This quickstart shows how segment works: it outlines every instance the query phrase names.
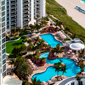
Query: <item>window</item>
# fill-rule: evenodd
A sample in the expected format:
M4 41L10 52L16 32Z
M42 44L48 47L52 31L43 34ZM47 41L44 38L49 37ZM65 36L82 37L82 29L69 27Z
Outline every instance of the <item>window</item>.
M3 66L3 71L6 70L6 65Z
M2 30L2 34L5 30L5 29L4 27Z
M2 14L3 17L5 15L5 11L3 11Z
M2 1L2 5L6 4L5 3L5 1Z
M5 33L3 33L2 36L3 39L5 37Z
M2 11L5 10L5 6L3 6L2 9Z
M5 22L3 22L2 25L3 28L5 26Z
M6 62L6 60L4 60L3 59L2 64L5 64Z
M6 42L5 41L5 37L3 40L2 38L2 43Z
M74 82L72 82L71 85L74 85Z
M2 20L2 22L5 21L5 17L3 17Z
M4 72L3 75L4 78L6 76L6 72Z
M3 44L2 47L2 49L5 48L5 44Z
M6 57L5 53L3 56L2 54L2 60Z
M2 52L3 55L5 53L5 49L3 49Z

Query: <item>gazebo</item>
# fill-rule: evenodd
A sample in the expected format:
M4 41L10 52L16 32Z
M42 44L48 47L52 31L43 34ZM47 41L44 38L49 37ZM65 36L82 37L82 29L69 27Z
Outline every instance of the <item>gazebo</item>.
M85 48L84 44L80 43L71 43L70 46L71 49L76 51L78 54L78 51L80 51Z

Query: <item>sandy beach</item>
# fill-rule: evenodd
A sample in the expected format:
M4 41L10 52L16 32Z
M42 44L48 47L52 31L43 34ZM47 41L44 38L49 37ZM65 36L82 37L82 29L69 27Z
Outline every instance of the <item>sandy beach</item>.
M77 6L78 6L85 10L85 3L80 2L80 0L56 0L59 4L63 6L67 11L67 14L72 17L72 19L82 26L83 27L85 28L85 14L81 12L74 8Z

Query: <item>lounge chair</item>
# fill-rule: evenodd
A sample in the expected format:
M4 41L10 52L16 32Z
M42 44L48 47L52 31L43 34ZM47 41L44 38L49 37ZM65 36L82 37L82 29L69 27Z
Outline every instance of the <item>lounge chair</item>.
M49 85L44 81L41 83L44 85Z

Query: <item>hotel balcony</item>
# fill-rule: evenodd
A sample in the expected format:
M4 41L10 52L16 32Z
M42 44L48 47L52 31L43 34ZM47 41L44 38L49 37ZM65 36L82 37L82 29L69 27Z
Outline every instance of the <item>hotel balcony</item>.
M23 6L23 9L28 9L28 6Z
M28 9L24 9L26 10L23 10L23 13L28 13Z
M24 24L28 23L28 20L24 20L23 23Z
M13 24L12 26L11 24L11 28L16 28L17 26L17 24Z
M14 4L12 7L11 5L11 9L15 9L16 7Z
M27 28L28 27L28 23L27 25L23 24L23 28Z
M11 17L11 21L15 21L17 19L13 17L12 19Z
M15 0L10 0L13 1L15 2Z
M15 5L17 3L15 2L11 2L11 5Z
M16 10L11 10L11 13L16 13Z
M16 14L15 13L11 13L11 17L16 16Z
M23 3L28 3L28 0L24 0Z
M28 16L27 18L23 18L23 20L28 20Z
M23 3L24 6L29 4L27 3L29 2L27 2Z
M24 17L28 16L28 13L24 13L23 15Z
M10 23L12 24L10 25L13 25L17 23L14 21Z

